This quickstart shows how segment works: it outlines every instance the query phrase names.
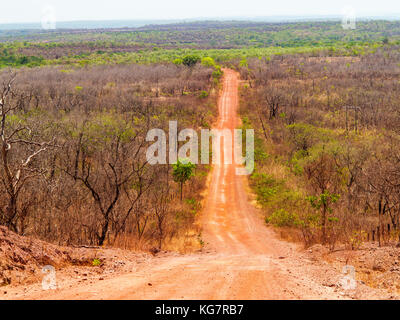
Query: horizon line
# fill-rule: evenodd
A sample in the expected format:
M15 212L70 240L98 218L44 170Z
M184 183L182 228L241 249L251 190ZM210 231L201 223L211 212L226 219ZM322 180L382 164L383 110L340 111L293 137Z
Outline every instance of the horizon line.
M218 16L212 17L212 16L184 18L168 18L164 19L158 18L107 19L88 19L66 20L57 20L57 24L84 23L121 22L138 22L138 23L142 22L162 24L193 22L207 22L211 21L216 22L272 22L289 22L286 20L302 20L302 22L313 21L320 19L328 19L333 20L340 19L344 16L340 14L311 14L309 15L282 15L260 16ZM367 20L383 20L400 21L400 13L396 15L392 13L391 14L369 15L361 15L355 18L360 21ZM29 25L40 25L42 21L25 21L21 22L0 22L0 26ZM103 27L107 29L111 27ZM267 21L269 20L275 20L273 21Z

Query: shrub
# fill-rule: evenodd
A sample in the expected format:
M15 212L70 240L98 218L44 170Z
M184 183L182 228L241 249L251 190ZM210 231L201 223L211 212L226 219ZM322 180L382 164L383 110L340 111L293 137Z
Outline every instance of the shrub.
M266 222L275 226L280 227L291 227L298 226L299 224L299 220L298 215L287 211L283 209L278 209L280 210L275 211L272 215L266 218Z
M203 99L208 97L209 95L207 91L201 91L199 95L200 96L198 97Z
M223 73L221 69L219 68L217 68L212 74L212 75L215 80L219 80L222 77Z
M201 63L203 66L210 67L216 67L215 60L210 57L204 57L201 61Z
M99 259L95 258L92 262L92 265L95 266L100 266L101 265L101 261Z
M175 65L182 65L183 64L183 60L180 58L175 59L173 62Z
M192 67L197 64L200 60L201 59L197 56L195 55L186 55L182 60L182 64L188 67Z

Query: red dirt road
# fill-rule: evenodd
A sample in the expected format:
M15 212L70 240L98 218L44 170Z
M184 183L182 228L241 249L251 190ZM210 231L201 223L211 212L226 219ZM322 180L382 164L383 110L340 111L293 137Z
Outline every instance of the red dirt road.
M24 293L18 294L18 298L49 299L335 299L367 297L371 298L375 296L363 291L355 296L351 296L336 286L342 275L327 263L308 260L297 246L279 240L273 231L265 226L260 213L249 200L247 177L235 175L235 165L214 165L209 190L201 220L203 229L202 238L205 242L204 253L185 255L166 255L137 266L131 273L108 276L90 283L67 281L60 284L60 289L49 291L42 291L39 287L24 289ZM237 112L238 104L238 74L231 70L225 70L222 93L219 100L219 117L217 128L235 129L239 123Z

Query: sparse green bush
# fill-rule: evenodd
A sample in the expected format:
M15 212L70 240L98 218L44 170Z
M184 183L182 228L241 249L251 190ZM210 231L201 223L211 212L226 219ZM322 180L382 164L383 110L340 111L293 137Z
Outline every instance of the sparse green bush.
M207 91L201 91L199 95L199 98L203 99L208 97L209 95Z
M295 227L299 226L300 223L299 218L296 214L289 212L284 209L280 209L276 211L274 211L272 215L266 218L266 222L275 226L280 227Z
M92 266L100 266L102 263L100 259L95 258L92 262Z
M197 64L200 60L200 57L199 57L195 55L186 55L182 60L182 64L188 67L192 67Z

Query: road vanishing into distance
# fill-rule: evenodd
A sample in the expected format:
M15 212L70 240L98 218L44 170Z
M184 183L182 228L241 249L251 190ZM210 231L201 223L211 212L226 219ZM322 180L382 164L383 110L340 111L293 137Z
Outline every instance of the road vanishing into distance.
M202 252L184 255L176 254L161 256L140 265L130 273L110 275L97 281L63 286L59 289L46 291L37 290L22 297L32 299L202 299L313 299L339 299L343 297L331 286L327 286L313 277L314 274L325 274L329 268L324 264L317 264L304 260L297 245L280 240L273 230L265 225L262 214L252 203L246 176L236 175L237 165L233 164L214 165L209 178L209 185L204 207L200 220L202 227L202 238L205 243ZM239 74L232 70L225 68L222 91L219 98L219 116L215 128L232 130L239 127L238 107Z

